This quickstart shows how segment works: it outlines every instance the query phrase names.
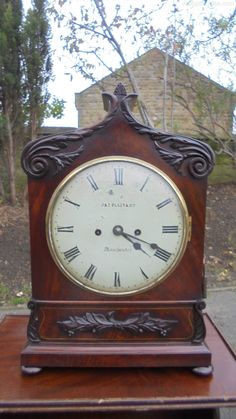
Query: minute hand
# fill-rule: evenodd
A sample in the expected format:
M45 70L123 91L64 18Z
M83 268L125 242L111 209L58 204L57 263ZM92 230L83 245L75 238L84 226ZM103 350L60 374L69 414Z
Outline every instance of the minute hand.
M155 243L151 243L137 237L125 232L123 232L123 236L124 235L128 237L132 238L136 240L144 243L149 245L152 249L157 249L158 247L159 246Z
M150 257L142 248L140 243L138 243L133 239L137 239L135 237L125 233L122 226L118 225L115 225L113 229L113 233L117 236L121 236L125 238L127 240L132 243L135 250L139 250L141 251Z
M134 242L130 236L129 238L129 235L123 232L121 235L122 236L127 240L131 242L132 243L135 250L139 250L146 254L146 255L150 257L150 255L148 255L148 253L143 250L139 242L138 244L135 240Z

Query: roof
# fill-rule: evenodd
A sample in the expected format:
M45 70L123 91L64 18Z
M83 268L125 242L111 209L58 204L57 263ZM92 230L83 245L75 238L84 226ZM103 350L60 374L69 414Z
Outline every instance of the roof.
M169 53L168 56L172 59L173 59L181 65L189 69L200 76L208 81L209 81L220 89L224 90L225 91L230 92L234 95L236 95L236 92L232 92L227 88L218 83L206 76L202 73L196 70L191 66L190 66L171 55ZM114 74L122 69L122 67L119 67L121 68L115 70L114 72L109 74L96 82L91 84L90 86L83 90L74 94L78 95L82 95L93 87L98 85L99 83L103 83L106 79L110 77ZM154 52L155 51L164 56L165 52L156 47L147 51L143 54L134 59L128 63L126 65L130 65L141 59L145 59L145 56Z

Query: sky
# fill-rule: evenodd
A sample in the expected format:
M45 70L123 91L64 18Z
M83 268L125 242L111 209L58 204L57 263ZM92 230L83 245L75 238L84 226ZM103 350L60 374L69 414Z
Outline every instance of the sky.
M51 23L53 38L52 37L53 63L54 80L49 82L48 88L51 95L56 97L65 101L65 109L63 117L61 119L49 118L45 120L43 125L50 126L77 127L78 123L77 118L77 113L74 102L75 96L75 92L80 92L91 85L91 81L84 79L81 74L72 69L74 62L70 54L63 49L63 42L59 39L63 29L58 29L57 25L53 22ZM206 66L200 60L196 60L193 66L197 70L204 73L206 76L210 76L213 80L218 81L218 71L220 67L220 63L215 59L211 69ZM232 10L235 4L233 0L223 1L225 0L212 0L215 11L220 15L224 15L228 10ZM67 2L69 6L68 13L71 11L76 14L76 6L87 0L72 0ZM200 12L203 4L203 0L193 0L191 4L195 13ZM120 2L125 1L127 5L129 3L137 5L138 6L142 4L144 0L120 0ZM165 25L166 23L166 17L164 11L159 14L159 26L161 22ZM25 11L31 4L31 0L23 0L23 4ZM158 2L153 0L149 0L148 5L151 7ZM184 4L184 0L176 0L179 5ZM170 5L173 6L175 0L169 0ZM189 11L183 8L183 13L189 13ZM102 79L103 74L101 74Z

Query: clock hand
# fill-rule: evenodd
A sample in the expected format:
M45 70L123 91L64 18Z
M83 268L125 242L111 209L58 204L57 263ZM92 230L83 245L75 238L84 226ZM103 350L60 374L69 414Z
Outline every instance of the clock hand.
M129 237L136 240L144 243L150 245L151 248L153 249L157 249L158 247L159 246L155 243L150 243L144 240L130 234L123 231L123 227L118 225L116 226L115 226L113 230L114 234L118 235L122 235L128 239L128 237Z
M133 241L126 233L122 233L121 235L125 238L132 243L135 250L139 250L141 251L150 257L150 255L142 249L141 244Z
M155 243L150 243L146 241L144 241L144 240L130 234L126 233L123 234L125 234L129 237L134 238L134 239L147 244L150 245L151 248L153 249L157 249L158 247L159 246Z
M141 244L136 242L135 243L134 241L133 246L135 250L140 250L148 256L150 257L150 255L142 249ZM129 238L127 237L126 237L127 239Z
M131 237L129 237L130 235L126 233L124 233L123 228L123 227L118 225L113 228L113 232L114 234L119 236L120 235L124 237L127 240L132 243L133 246L135 250L140 250L148 256L150 257L150 255L143 250L140 243L134 242ZM135 237L134 238L135 240Z

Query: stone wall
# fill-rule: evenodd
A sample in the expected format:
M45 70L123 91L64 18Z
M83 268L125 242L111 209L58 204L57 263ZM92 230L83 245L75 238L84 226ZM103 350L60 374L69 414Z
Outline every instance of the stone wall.
M167 58L168 60L168 82L166 92L167 92L165 105L166 121L166 130L193 136L198 137L203 137L203 133L208 134L212 132L224 139L232 131L232 117L233 111L236 101L236 97L228 90L177 60L174 60L171 56L166 57L164 53L156 48L149 51L133 61L129 65L136 79L139 89L139 96L145 104L154 126L163 129L163 118L164 66ZM95 84L82 92L75 94L75 102L78 113L78 126L82 128L92 125L102 120L105 114L101 95L101 91L113 92L115 87L118 82L122 82L126 88L127 93L131 93L132 89L129 81L124 71L121 69L115 73L103 79L99 84ZM136 108L134 112L136 117L140 120L139 114Z

